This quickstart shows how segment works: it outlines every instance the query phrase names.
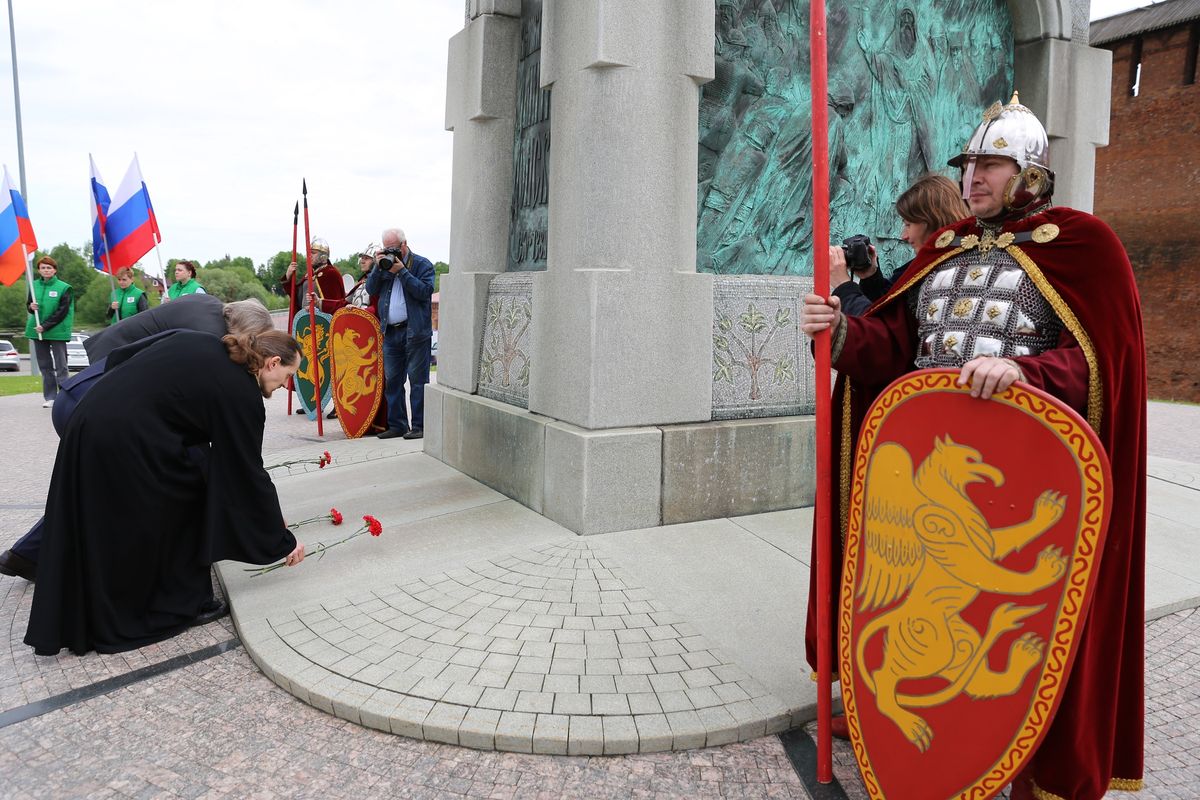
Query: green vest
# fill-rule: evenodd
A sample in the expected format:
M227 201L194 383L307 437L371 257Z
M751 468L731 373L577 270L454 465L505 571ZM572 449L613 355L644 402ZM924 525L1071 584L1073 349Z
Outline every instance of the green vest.
M133 316L138 312L139 298L144 294L144 290L132 284L124 290L118 287L110 293L110 305L113 301L118 303L117 309L112 321L112 325L122 319Z
M33 301L38 304L38 320L45 320L57 310L63 293L71 289L70 285L55 276L48 281L38 278L33 283L32 293ZM68 341L71 337L74 313L74 301L72 301L66 315L57 325L42 332L40 339L50 341ZM27 322L25 334L29 340L36 340L40 337L35 329L35 314L30 313Z
M176 299L182 295L198 293L204 293L203 289L195 278L190 278L187 282L183 284L176 282L169 287L168 294L171 299Z

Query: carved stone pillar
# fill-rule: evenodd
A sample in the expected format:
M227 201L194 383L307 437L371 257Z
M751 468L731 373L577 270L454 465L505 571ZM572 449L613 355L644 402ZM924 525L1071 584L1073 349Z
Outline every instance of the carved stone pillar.
M471 0L466 9L470 18L466 26L450 40L447 83L446 128L454 133L451 213L450 272L441 279L438 384L470 393L475 390L488 281L506 267L512 187L516 70L520 33L520 2L491 0Z
M548 251L547 272L535 275L533 298L534 352L529 393L529 410L589 430L710 420L712 277L695 273L698 87L713 76L714 6L712 0L544 0L541 80L552 92Z

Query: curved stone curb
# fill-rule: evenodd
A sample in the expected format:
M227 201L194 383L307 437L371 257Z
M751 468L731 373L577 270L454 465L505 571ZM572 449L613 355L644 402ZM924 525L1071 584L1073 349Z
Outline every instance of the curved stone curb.
M384 731L480 749L571 755L649 752L725 744L787 730L794 716L781 702L678 618L582 542L548 545L406 584L388 586L342 600L304 607L239 627L245 647L266 675L297 698L345 719Z

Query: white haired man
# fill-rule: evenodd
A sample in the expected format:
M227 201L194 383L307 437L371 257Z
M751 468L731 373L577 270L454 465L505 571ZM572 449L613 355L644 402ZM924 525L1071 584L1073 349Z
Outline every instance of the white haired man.
M382 232L382 247L376 255L375 266L367 278L366 290L369 295L378 296L378 314L384 335L385 392L388 409L388 429L377 435L380 439L392 438L419 439L423 437L423 407L424 387L428 383L431 354L431 300L434 289L435 269L429 260L412 252L401 228L390 228ZM411 419L405 404L404 384L407 377Z

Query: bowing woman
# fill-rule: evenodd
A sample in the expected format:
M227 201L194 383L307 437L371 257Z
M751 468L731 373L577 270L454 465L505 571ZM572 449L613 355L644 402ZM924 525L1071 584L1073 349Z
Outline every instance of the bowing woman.
M205 290L196 279L196 267L194 263L186 260L177 263L174 268L175 282L168 288L168 300L174 300L184 295L193 294L206 294Z
M263 400L288 381L300 363L299 345L287 334L273 330L254 335L223 336L181 331L154 343L110 371L79 401L60 442L46 503L45 534L25 642L40 655L53 655L65 647L78 654L124 652L168 638L191 626L215 618L209 566L225 558L260 565L286 557L289 566L304 560L304 549L285 526L276 491L262 463L261 450L265 416ZM188 447L210 444L207 464L202 472L188 457ZM151 497L144 502L122 502L130 485L145 487Z

